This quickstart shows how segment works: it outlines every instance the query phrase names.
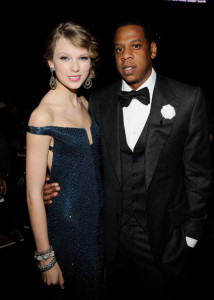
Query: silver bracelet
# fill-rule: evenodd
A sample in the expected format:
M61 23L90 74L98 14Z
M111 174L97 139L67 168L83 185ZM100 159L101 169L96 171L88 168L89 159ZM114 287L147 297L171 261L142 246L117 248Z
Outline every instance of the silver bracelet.
M35 251L34 258L39 261L44 260L42 259L47 260L49 258L54 256L54 253L53 248L51 245L50 248L46 250L42 251L39 252Z
M46 260L51 257L54 257L55 253L53 250L48 254L42 255L34 255L34 258L38 261L42 261L43 259Z
M52 259L47 265L42 266L39 261L37 265L37 266L40 271L42 272L50 270L55 264L56 263L56 259L54 255Z
M52 251L53 249L53 248L51 245L50 248L46 250L42 251L39 252L35 251L35 256L42 255L46 254Z

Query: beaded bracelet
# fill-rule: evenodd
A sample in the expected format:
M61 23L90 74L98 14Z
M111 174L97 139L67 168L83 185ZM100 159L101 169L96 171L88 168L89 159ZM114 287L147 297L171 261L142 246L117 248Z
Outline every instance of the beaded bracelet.
M42 272L50 270L55 264L56 263L56 259L54 255L52 259L47 265L42 266L39 261L37 265L37 266L40 271Z
M43 259L46 260L51 257L53 257L55 253L54 254L53 248L51 245L50 248L46 250L38 252L36 250L35 253L34 258L38 261L42 261Z
M43 255L48 253L52 251L53 249L53 248L51 245L50 248L46 250L42 251L39 252L35 251L35 255L38 256L39 255Z
M36 256L35 254L34 258L38 261L42 261L43 259L46 260L50 258L50 257L54 257L55 253L54 251L51 251L49 254L41 255Z

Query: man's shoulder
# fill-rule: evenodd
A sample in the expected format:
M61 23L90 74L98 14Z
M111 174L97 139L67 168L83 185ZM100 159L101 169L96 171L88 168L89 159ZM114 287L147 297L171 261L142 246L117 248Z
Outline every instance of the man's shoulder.
M200 87L187 82L183 81L182 80L171 77L158 73L157 74L157 82L166 84L169 85L174 91L174 89L179 90L194 90L200 88Z
M108 96L106 95L111 95L118 91L119 91L119 90L121 86L121 80L118 80L108 85L101 87L94 91L93 92L90 97L91 99L96 98L102 98Z
M167 97L176 98L182 103L186 105L190 105L189 104L193 105L197 99L200 103L205 101L205 96L203 90L201 86L196 85L177 79L163 75L158 74L156 83L155 88L156 86L156 91L158 91Z

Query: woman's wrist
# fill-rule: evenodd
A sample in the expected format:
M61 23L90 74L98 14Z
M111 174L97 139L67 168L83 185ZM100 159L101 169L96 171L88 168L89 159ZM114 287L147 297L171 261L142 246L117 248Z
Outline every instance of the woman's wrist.
M37 266L39 269L39 270L43 272L46 271L50 270L55 264L56 262L55 254L52 246L50 246L50 248L46 250L42 251L35 251L34 258L38 261Z

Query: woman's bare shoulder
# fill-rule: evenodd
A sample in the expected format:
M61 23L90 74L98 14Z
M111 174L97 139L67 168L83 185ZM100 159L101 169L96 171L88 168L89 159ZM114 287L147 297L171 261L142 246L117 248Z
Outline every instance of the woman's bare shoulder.
M53 111L51 106L49 102L47 97L43 97L39 104L32 112L29 119L28 125L32 126L41 127L51 125L53 120Z

